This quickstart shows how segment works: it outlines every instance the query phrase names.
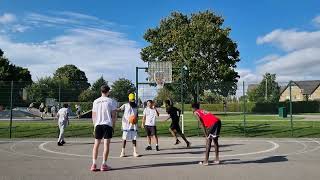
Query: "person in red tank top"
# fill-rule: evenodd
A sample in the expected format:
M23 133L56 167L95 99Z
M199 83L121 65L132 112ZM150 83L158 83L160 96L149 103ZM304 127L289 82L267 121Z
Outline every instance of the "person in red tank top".
M215 155L216 159L215 158L214 164L218 164L220 163L219 156L219 145L218 140L220 133L221 126L221 122L220 119L211 113L206 111L202 109L200 109L200 104L198 103L193 103L192 106L193 112L195 116L200 122L203 128L203 131L206 138L206 151L205 160L198 163L206 166L210 163L208 163L209 157L212 141L214 142L215 151Z

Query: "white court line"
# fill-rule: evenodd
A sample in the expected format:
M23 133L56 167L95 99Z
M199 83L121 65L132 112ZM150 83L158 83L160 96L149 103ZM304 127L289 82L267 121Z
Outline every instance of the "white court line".
M266 150L251 152L247 153L243 153L226 155L220 155L220 157L230 157L241 156L245 156L259 154L270 152L275 150L279 148L279 144L276 143L272 141L265 141L263 142L267 142L273 145L272 147ZM72 156L83 157L91 157L91 155L85 155L69 153L61 152L50 150L44 147L45 145L49 143L50 142L44 142L38 146L38 148L46 152L51 153L62 155ZM187 159L202 158L199 156L195 157L191 157L190 156L186 157L151 157L147 159L157 159L155 158L164 159ZM109 158L113 158L116 159L121 157L119 157L109 156ZM143 156L139 158L137 159L145 159L147 158Z

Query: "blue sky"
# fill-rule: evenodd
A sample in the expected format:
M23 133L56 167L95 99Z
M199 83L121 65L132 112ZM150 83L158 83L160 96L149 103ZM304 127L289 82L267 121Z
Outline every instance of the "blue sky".
M173 11L178 11L189 14L207 10L212 10L225 18L225 25L232 28L232 39L238 43L241 56L241 60L237 68L241 76L241 80L253 82L260 80L263 73L268 72L277 73L279 81L307 79L320 79L320 57L320 4L319 0L300 1L296 0L243 0L239 1L233 0L163 0L159 1L135 0L120 1L112 0L70 0L66 1L60 0L51 1L33 0L24 1L14 0L0 0L0 46L13 63L29 68L34 80L41 77L51 75L58 66L71 63L76 65L87 73L90 83L102 75L111 82L120 77L128 78L134 81L134 67L144 65L139 58L140 49L147 45L142 36L147 28L158 26L159 20L169 15Z

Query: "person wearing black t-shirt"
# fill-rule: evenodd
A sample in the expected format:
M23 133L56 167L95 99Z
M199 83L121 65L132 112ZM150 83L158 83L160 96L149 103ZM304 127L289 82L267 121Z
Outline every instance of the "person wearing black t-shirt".
M184 134L182 133L179 122L180 118L181 110L173 106L170 100L166 100L165 102L166 106L166 110L169 115L169 117L167 120L171 119L172 121L169 130L175 139L176 140L175 145L180 144L180 142L177 136L177 134L181 136L182 138L186 143L188 148L189 148L191 144L186 138Z

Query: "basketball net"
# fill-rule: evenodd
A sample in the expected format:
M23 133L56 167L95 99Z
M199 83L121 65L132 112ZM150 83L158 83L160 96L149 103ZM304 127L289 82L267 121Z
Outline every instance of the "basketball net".
M157 86L156 85L157 89L162 89L164 87L165 79L165 73L162 71L156 71L154 74L154 79Z

